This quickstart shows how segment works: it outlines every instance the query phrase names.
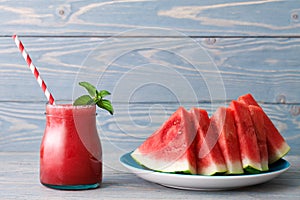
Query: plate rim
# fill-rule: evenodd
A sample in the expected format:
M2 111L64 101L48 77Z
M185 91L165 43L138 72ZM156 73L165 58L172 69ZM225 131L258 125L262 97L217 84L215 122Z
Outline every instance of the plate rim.
M258 174L253 174L231 175L220 175L210 176L202 175L184 174L180 174L161 172L154 171L150 169L145 168L136 162L131 156L132 151L124 154L119 159L122 165L124 166L137 176L148 181L152 182L169 187L180 189L195 190L222 190L233 189L248 186L254 185L266 182L271 180L289 169L291 165L286 159L281 158L283 165L280 169L272 171L265 172ZM177 178L181 180L200 181L228 181L228 182L244 180L246 183L234 186L228 185L224 187L217 187L211 186L208 184L205 188L196 186L189 187L176 184L168 184L164 182L166 181L160 180L163 178ZM136 164L142 168L138 168L132 165L124 159L128 159L128 157ZM253 184L248 182L250 181L256 182ZM158 177L157 181L154 179Z

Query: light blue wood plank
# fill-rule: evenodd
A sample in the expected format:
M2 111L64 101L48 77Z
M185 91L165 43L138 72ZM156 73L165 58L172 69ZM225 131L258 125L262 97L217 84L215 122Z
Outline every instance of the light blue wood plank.
M94 82L99 88L107 89L113 92L112 99L117 102L148 101L168 102L173 101L210 101L213 96L215 100L230 100L249 92L253 94L258 101L270 103L299 103L300 99L299 87L300 83L300 73L299 68L300 58L297 54L300 50L300 39L262 38L216 38L212 44L207 38L195 40L187 45L186 39L178 38L122 38L112 42L108 39L90 38L26 38L21 38L42 76L57 99L70 99L75 98L84 92L76 83L81 80ZM46 101L44 96L11 38L1 38L1 51L0 58L1 62L0 75L0 101ZM203 53L198 45L202 45L207 54ZM208 55L216 66L209 64ZM199 59L205 61L198 64Z
M0 181L1 198L6 199L79 199L98 199L99 195L106 199L126 198L167 199L197 198L206 199L250 198L299 199L299 157L300 75L299 67L300 35L299 13L300 1L294 0L231 1L225 0L201 1L192 0L184 1L137 0L103 1L45 1L2 1L0 5L0 31ZM181 105L186 107L197 106L208 110L211 115L219 105L227 105L228 101L248 92L253 94L292 148L286 157L293 165L287 173L268 183L235 191L217 193L182 191L170 189L146 182L125 171L117 160L124 153L134 149L159 126L173 112ZM50 190L40 186L38 179L38 152L44 129L45 118L44 114L45 98L10 37L14 33L28 37L21 37L35 63L57 99L70 99L83 91L75 87L79 78L87 78L113 92L112 100L116 111L114 116L110 116L100 110L97 118L99 134L102 140L105 169L103 187L98 190L78 192L69 192ZM208 65L209 61L203 52L199 50L198 44L202 45L216 65ZM129 38L110 39L105 36L120 35ZM185 35L194 36L192 43L186 40ZM209 104L212 95L217 102ZM224 88L220 88L220 77ZM144 195L150 192L151 196Z
M21 35L48 35L97 36L114 35L132 29L150 27L155 27L166 28L178 31L188 35L199 36L281 36L290 36L299 35L300 30L299 17L298 18L300 3L298 0L276 0L248 1L242 0L234 1L224 0L202 1L193 0L183 1L136 0L114 1L109 0L99 1L48 1L46 2L34 0L29 1L3 1L0 6L2 23L0 25L1 35L10 35L14 33Z
M104 165L104 172L103 183L101 188L93 190L77 191L64 191L49 189L43 186L39 182L39 156L37 152L32 153L16 152L0 152L0 176L3 184L0 184L1 198L8 200L17 200L30 199L34 200L45 199L57 200L62 199L72 200L81 199L86 200L103 198L104 199L176 199L200 199L208 200L217 198L221 200L226 199L242 199L246 200L251 199L282 199L293 200L299 197L300 176L298 168L300 159L299 156L289 156L287 158L292 165L288 171L269 182L259 185L227 191L200 191L178 190L165 187L149 182L142 180L135 175L129 172L124 168L118 170L113 166ZM114 162L115 166L121 167L117 156L112 152L106 155L115 158Z
M98 110L97 123L99 132L103 145L104 151L114 151L120 154L126 152L132 151L137 147L159 127L172 113L176 111L179 106L184 106L187 110L194 106L206 109L210 116L220 106L227 106L226 102L222 103L203 103L199 104L183 103L177 103L171 104L167 103L131 104L114 104L115 113L112 117L107 112ZM0 124L1 128L0 133L0 152L30 152L38 152L45 125L45 103L40 103L0 102ZM295 116L291 115L290 110L293 106L299 107L299 105L291 105L261 104L264 110L287 141L291 148L289 155L299 155L300 149L300 133L300 115Z

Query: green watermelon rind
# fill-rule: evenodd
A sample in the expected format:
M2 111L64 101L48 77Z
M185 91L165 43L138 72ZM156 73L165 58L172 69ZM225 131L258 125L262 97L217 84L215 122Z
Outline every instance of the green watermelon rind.
M277 156L269 159L272 159L270 160L269 161L269 165L274 163L276 162L285 156L290 150L291 149L289 145L285 142L279 150L278 148L277 155Z
M227 163L227 169L228 169L226 173L226 175L239 175L244 173L244 171L242 167L242 164L236 161L236 162Z
M131 156L136 163L146 169L148 169L152 171L164 173L169 173L174 174L178 173L187 174L192 174L191 171L192 170L178 171L172 171L174 172L164 171L152 169L146 166L141 163L131 155Z
M227 169L226 170L223 170L221 169L222 170L214 171L214 173L210 173L210 174L204 174L204 175L210 175L210 176L217 175L217 174L223 174L227 172ZM203 174L202 175L203 175Z
M157 169L157 166L154 166L149 163L149 162L151 159L146 160L148 161L147 163L144 159L142 162L139 160L137 155L139 155L140 154L138 150L136 150L131 153L131 156L135 162L139 164L141 166L147 169L149 169L153 171L159 172L170 173L181 173L192 174L193 168L187 160L182 162L186 164L186 166L181 170L177 170L173 168L177 168L173 164L176 163L175 160L172 165L171 163L169 163L165 166L167 167L163 167L165 170L161 170ZM141 156L144 158L145 158L145 156ZM152 160L154 161L152 162L158 162L156 161ZM143 163L144 161L144 165ZM163 166L159 166L161 167ZM195 172L195 169L194 170Z
M175 174L181 174L194 175L203 175L201 174L192 174L191 171L192 170L178 171L172 171L174 172L164 171L152 169L144 165L137 160L131 155L131 156L136 163L146 169L156 172L164 173ZM222 175L226 173L226 171L225 171L223 172L217 172L209 175L207 176Z
M282 158L273 163L268 165L269 166L269 170L267 171L262 171L256 170L253 168L249 166L245 168L244 167L244 172L241 174L229 174L221 172L216 173L211 175L193 174L191 174L189 170L185 171L181 171L167 172L156 170L151 169L145 166L139 162L131 156L136 163L145 169L155 172L171 174L181 174L185 175L202 176L240 176L252 174L261 174L265 173L272 172L275 170L279 170L274 168L274 166L278 164L275 163L280 162L278 163L282 162Z
M260 170L259 170L250 166L246 166L248 167L244 167L245 172L249 173L250 174L258 174L264 171Z

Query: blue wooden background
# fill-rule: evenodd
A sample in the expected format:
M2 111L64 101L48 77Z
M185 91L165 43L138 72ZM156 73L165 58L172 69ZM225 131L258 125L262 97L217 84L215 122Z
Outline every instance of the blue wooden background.
M30 0L14 1L0 0L0 164L0 199L135 199L299 199L300 113L300 0L212 0L208 1L190 0L85 0L46 1ZM231 100L247 93L252 93L292 148L286 158L293 165L286 173L265 184L231 191L199 192L169 189L143 180L128 172L119 162L120 156L134 149L180 106L188 108L195 106L207 109L210 115L220 106L226 106ZM89 80L100 89L106 89L112 92L111 97L116 113L112 116L98 109L97 124L103 148L104 178L100 189L77 192L51 190L39 184L39 148L45 125L45 109L46 99L11 38L16 33L22 41L56 99L71 101L85 91L78 86L78 81Z
M298 155L300 151L300 35L300 0L277 0L233 1L223 0L201 1L194 0L180 1L139 0L95 1L1 1L0 8L0 137L0 152L37 152L44 129L44 109L46 100L11 38L12 34L18 34L56 99L66 99L70 101L83 92L77 85L78 80L89 79L99 87L113 92L112 99L117 113L112 117L99 110L98 121L100 135L107 151L115 149L125 152L133 149L155 130L180 104L186 107L198 106L207 109L211 115L218 106L227 104L232 99L249 92L254 95L291 146L291 155Z

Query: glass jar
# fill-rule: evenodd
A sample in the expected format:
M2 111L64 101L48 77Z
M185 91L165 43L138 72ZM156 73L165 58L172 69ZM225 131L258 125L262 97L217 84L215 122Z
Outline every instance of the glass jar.
M102 151L100 139L96 127L96 105L80 106L74 106L70 104L62 104L54 105L46 104L46 126L40 149L40 180L42 184L51 188L58 189L74 190L91 189L99 187L102 181Z

